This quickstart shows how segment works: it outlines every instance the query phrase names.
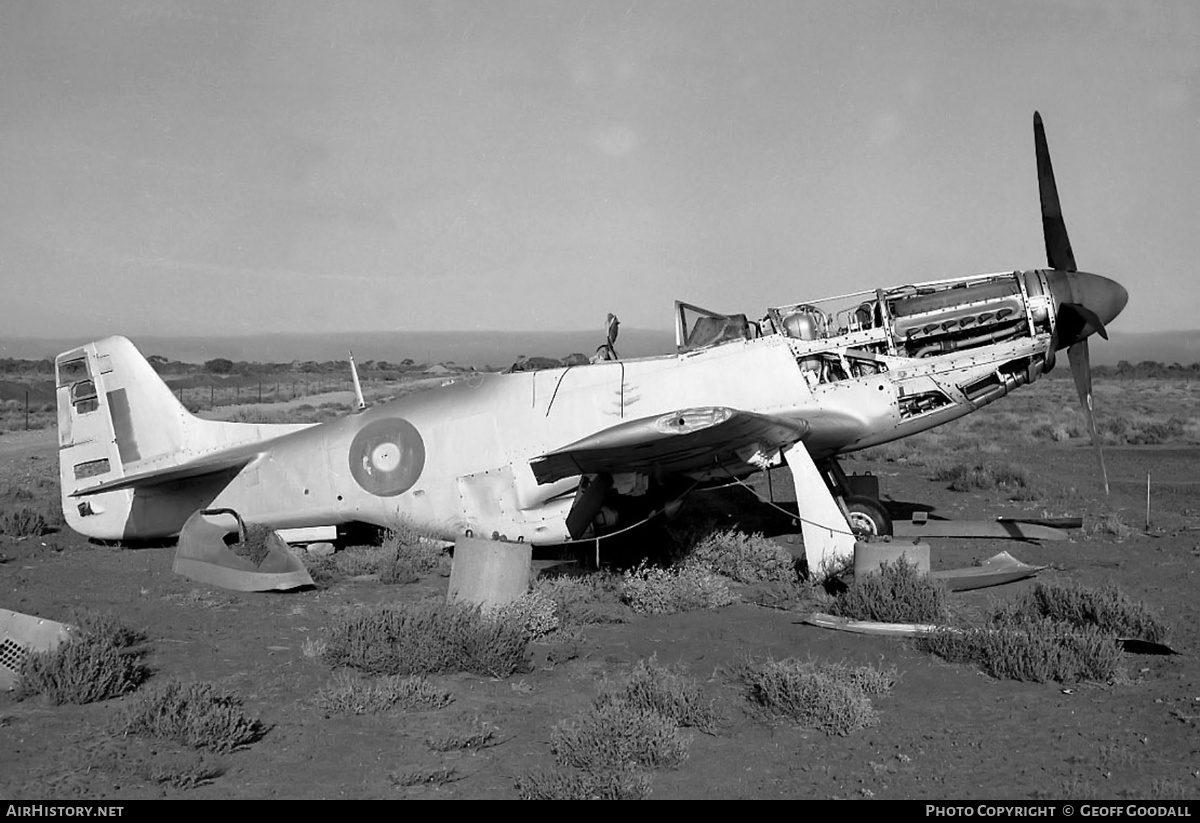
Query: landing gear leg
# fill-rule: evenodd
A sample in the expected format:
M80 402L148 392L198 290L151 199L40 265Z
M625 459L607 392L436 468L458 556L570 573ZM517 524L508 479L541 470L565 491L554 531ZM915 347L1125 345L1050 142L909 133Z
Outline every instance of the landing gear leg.
M853 556L855 538L843 509L834 498L824 477L826 473L819 470L802 443L797 443L786 451L784 456L790 468L794 481L807 567L809 576L821 574L823 569L832 567L840 561Z

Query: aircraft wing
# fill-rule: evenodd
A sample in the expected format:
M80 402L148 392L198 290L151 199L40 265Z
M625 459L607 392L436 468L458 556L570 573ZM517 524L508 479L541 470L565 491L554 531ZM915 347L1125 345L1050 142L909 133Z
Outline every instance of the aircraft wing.
M807 422L723 407L701 407L681 410L618 424L534 459L530 465L539 484L582 474L639 472L657 477L672 474L682 474L738 463L745 464L758 453L766 455L799 441L808 433Z

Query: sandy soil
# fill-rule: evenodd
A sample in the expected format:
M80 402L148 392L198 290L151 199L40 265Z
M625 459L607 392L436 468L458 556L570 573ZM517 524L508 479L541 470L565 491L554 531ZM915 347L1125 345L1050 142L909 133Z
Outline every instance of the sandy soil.
M948 665L921 652L912 642L845 634L801 625L796 612L748 605L585 628L576 658L552 664L535 644L529 671L502 681L465 675L434 679L456 697L447 709L360 717L327 717L312 704L312 693L333 677L328 666L303 654L304 641L320 637L336 614L352 605L444 594L447 581L434 575L409 586L385 586L373 579L342 582L327 590L280 594L238 594L203 587L171 573L171 549L131 550L94 546L70 532L0 543L0 606L62 620L81 607L108 610L150 633L154 678L210 679L237 690L272 730L255 745L221 758L225 775L185 792L93 767L106 756L154 759L161 752L109 732L123 700L66 708L0 695L0 796L11 798L401 798L514 798L516 776L554 765L548 738L554 723L588 706L598 681L654 654L661 663L685 665L722 707L727 720L716 735L694 734L688 759L679 769L654 773L653 798L934 798L1193 797L1200 793L1200 624L1195 590L1200 551L1200 506L1196 494L1198 449L1111 448L1107 453L1114 494L1107 501L1096 483L1094 457L1087 447L1055 446L1006 456L1026 464L1045 488L1057 490L1052 503L1007 503L998 493L956 494L927 479L927 469L856 461L846 468L879 472L896 510L922 503L936 515L985 518L1012 513L1097 516L1117 510L1129 524L1142 525L1147 468L1154 480L1153 532L1127 536L1073 534L1072 540L1041 545L982 540L932 541L934 568L964 566L1006 549L1027 563L1051 565L1044 577L1066 577L1090 585L1114 584L1158 610L1174 626L1169 642L1181 655L1127 657L1132 683L1115 686L997 682L968 667ZM844 738L753 718L726 670L745 654L896 665L902 676L890 695L875 699L881 723ZM3 471L8 478L54 466L53 431L0 438ZM464 730L480 720L500 729L501 744L478 752L436 753L424 741L443 730ZM742 489L693 500L729 524L771 520ZM1033 584L1027 581L990 590L952 595L956 608L984 608L992 598L1011 598ZM411 770L453 768L453 781L399 789L389 776ZM776 473L775 494L786 498L786 473Z

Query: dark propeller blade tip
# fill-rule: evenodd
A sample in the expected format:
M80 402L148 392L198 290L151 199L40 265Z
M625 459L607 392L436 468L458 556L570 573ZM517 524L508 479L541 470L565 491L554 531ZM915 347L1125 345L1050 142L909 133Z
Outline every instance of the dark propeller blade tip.
M1044 235L1048 264L1053 269L1072 272L1077 268L1064 220L1045 134L1040 114L1035 111L1034 124L1036 157Z

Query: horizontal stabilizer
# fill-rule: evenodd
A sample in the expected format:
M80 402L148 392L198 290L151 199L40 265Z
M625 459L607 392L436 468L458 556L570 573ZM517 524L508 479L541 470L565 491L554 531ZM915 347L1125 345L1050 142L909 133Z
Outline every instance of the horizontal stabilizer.
M241 447L214 453L194 460L170 465L162 468L139 472L77 489L69 497L85 497L116 490L151 487L163 484L239 470L256 458L262 451L262 444L255 443Z

